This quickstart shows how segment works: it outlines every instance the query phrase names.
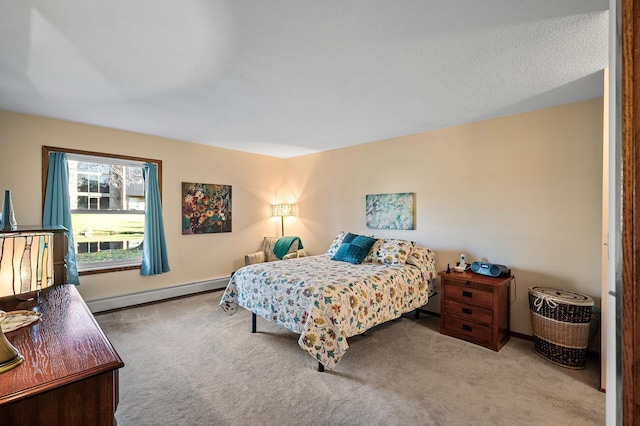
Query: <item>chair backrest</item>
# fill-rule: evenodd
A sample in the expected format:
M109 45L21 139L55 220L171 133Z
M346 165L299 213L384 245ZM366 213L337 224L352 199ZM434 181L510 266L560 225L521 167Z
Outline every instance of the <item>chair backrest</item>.
M262 248L265 254L265 259L267 262L280 260L274 253L273 249L274 249L275 244L279 237L264 237L263 244ZM294 241L289 250L288 253L292 253L297 251L299 246L298 240Z

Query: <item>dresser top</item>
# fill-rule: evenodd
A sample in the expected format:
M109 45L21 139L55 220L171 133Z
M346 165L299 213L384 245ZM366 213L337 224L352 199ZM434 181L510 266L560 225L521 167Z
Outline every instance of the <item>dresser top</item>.
M26 302L22 302L11 296L0 298L0 309L5 311L20 310L33 310L42 314L39 321L6 334L7 339L20 353L24 358L24 362L19 366L0 375L0 405L24 398L95 375L123 367L124 363L102 331L74 285L56 285L42 290L38 299Z

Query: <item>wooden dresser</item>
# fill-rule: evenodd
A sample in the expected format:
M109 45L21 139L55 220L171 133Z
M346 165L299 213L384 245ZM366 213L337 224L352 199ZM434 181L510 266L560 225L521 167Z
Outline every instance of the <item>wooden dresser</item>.
M468 271L460 273L452 271L448 274L444 272L439 273L441 281L441 317L440 330L442 334L459 338L485 347L498 352L509 339L510 319L510 288L511 276L495 277L481 275Z
M118 369L125 365L100 328L74 285L53 286L41 291L39 299L22 303L12 296L0 298L0 309L7 311L27 309L41 312L42 316L36 323L5 334L7 338L25 358L23 364L0 375L0 423L13 426L22 425L58 424L63 425L115 425L115 413L118 403Z

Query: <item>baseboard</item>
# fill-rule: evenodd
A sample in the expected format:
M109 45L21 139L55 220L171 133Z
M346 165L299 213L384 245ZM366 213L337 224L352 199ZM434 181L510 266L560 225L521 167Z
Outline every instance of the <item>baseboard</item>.
M533 336L512 331L510 331L510 335L514 337L515 337L530 341L533 341Z
M175 286L118 296L88 301L86 303L92 313L96 313L118 309L160 301L219 289L227 287L230 277L225 277L216 279Z

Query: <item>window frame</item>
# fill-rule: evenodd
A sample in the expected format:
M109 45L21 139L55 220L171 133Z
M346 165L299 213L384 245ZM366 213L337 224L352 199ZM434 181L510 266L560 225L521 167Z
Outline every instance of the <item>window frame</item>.
M47 146L42 146L42 216L44 216L44 210L46 187L48 174L49 152L61 152L69 154L73 154L100 157L109 158L128 161L147 162L155 163L157 165L158 179L158 183L160 195L160 201L162 202L163 187L162 172L162 160L124 155L66 148ZM123 265L116 266L106 265L100 268L93 268L77 272L79 276L106 273L129 270L141 269L141 264Z

